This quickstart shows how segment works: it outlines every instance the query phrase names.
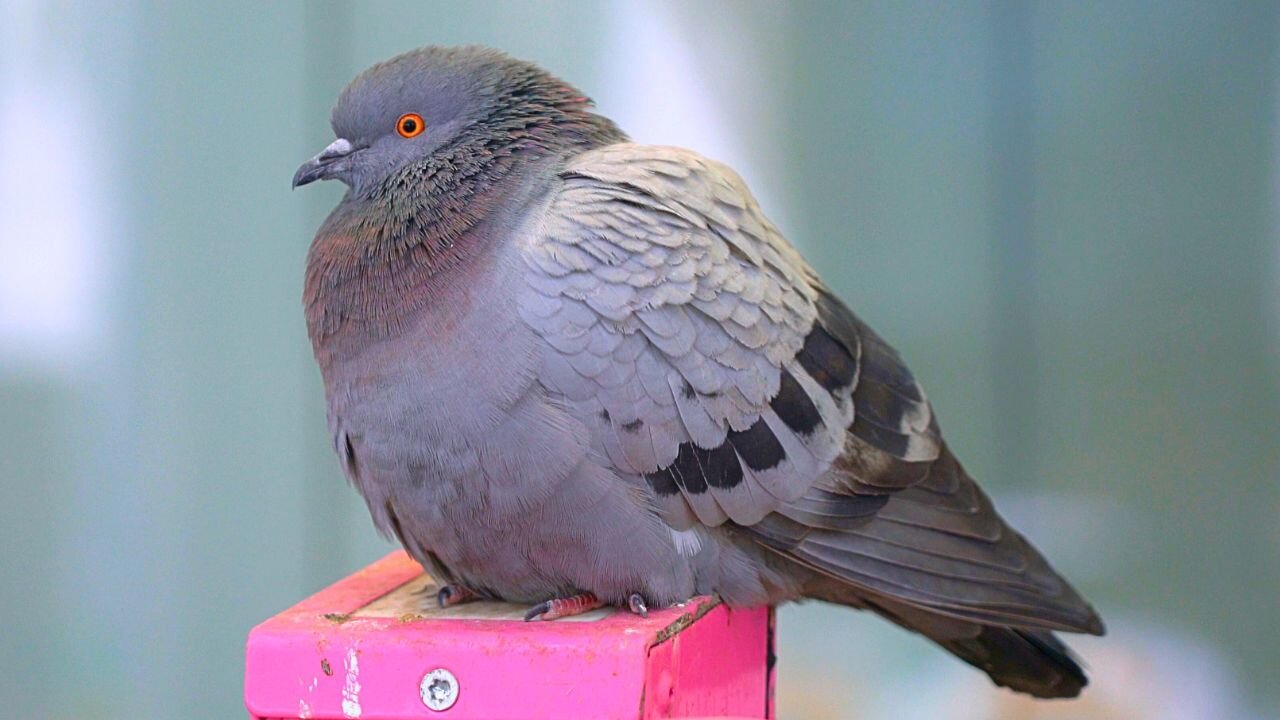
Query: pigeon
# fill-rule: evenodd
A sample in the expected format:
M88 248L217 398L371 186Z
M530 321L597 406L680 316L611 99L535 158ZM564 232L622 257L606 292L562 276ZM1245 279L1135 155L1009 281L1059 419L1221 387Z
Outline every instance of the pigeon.
M335 140L295 172L293 186L334 178L348 185L346 194L319 228L307 256L303 300L307 330L323 380L331 439L344 473L366 502L374 523L439 580L442 606L484 597L531 605L527 620L548 620L608 605L642 614L708 593L734 608L814 599L869 611L924 636L1012 690L1044 698L1075 697L1088 682L1076 656L1053 632L1104 633L1099 615L996 510L948 447L924 390L896 351L843 303L767 217L735 171L688 149L636 144L574 87L533 64L481 47L425 47L390 59L361 73L341 92L331 116Z

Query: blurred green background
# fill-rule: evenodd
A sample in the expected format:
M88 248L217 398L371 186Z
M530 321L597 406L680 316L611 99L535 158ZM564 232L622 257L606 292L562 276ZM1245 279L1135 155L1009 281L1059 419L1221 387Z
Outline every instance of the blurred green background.
M366 65L423 44L484 43L539 62L582 88L639 141L690 146L737 166L783 229L858 312L900 349L929 390L954 448L1006 512L1103 611L1111 636L1075 642L1096 677L1085 701L1029 707L921 641L858 613L810 605L781 611L780 715L785 718L1256 718L1280 716L1280 442L1280 125L1280 5L1274 2L803 2L652 3L630 0L530 3L52 3L0 0L0 362L0 690L6 718L240 718L243 640L250 626L388 551L330 454L319 381L305 336L298 297L309 237L342 191L333 184L290 193L292 170L331 140L327 112L340 87Z

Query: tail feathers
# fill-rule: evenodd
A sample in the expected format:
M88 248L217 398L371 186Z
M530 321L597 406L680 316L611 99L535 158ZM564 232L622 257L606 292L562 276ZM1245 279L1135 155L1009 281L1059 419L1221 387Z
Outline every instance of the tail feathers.
M1032 630L987 626L979 626L977 637L961 639L935 639L938 644L970 664L986 672L996 684L1040 698L1072 698L1077 696L1088 683L1087 677L1067 646L1049 631Z
M1085 673L1071 650L1050 631L997 625L985 625L942 615L928 610L882 597L850 594L847 588L826 587L827 592L814 593L816 597L843 604L872 610L906 629L923 635L969 664L985 672L995 684L1040 698L1074 698L1089 683Z
M1089 681L1070 649L1050 631L971 623L893 601L875 599L864 602L866 606L907 629L922 634L969 664L986 672L995 684L1040 698L1076 698Z

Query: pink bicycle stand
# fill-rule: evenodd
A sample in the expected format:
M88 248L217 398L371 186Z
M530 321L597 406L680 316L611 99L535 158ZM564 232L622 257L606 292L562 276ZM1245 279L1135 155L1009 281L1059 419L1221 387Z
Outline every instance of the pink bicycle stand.
M550 622L523 622L524 606L484 601L437 609L434 582L403 552L395 552L253 628L247 642L245 700L250 716L259 720L363 718L367 720L554 720L693 718L773 718L773 614L770 608L730 609L711 597L699 597L675 607L651 611L646 618L609 608Z

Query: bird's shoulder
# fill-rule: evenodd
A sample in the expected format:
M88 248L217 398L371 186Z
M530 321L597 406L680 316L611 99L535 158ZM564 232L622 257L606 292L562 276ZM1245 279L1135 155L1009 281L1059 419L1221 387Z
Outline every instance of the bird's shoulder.
M689 149L675 146L622 142L602 146L576 155L570 159L560 173L563 178L584 177L604 182L628 185L637 190L659 196L670 196L701 191L716 195L734 204L742 204L750 194L740 176L730 166Z
M702 245L718 237L755 266L770 265L798 285L808 268L801 257L766 215L743 179L728 165L682 147L628 143L616 143L584 152L570 159L558 174L560 182L552 212L573 219L607 208L611 213L620 204L631 204L634 210L623 217L639 224L673 226L687 231L679 237Z
M625 285L635 289L656 288L658 305L678 305L714 297L742 299L745 305L780 309L770 316L801 332L812 322L816 274L764 213L743 180L726 165L684 148L619 142L572 157L557 174L557 182L527 249L532 263L548 275L559 276L587 271L607 285ZM716 317L728 308L727 304L711 312Z

